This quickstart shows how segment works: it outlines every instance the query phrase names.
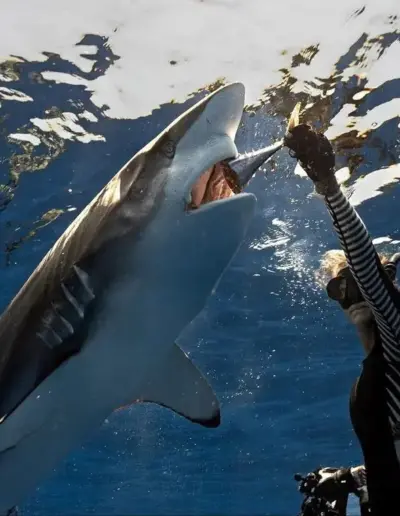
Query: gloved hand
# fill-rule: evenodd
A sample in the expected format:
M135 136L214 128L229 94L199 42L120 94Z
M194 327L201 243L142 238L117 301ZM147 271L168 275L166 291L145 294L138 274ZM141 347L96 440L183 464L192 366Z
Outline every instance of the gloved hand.
M321 468L318 472L321 478L314 490L314 495L318 497L322 497L330 501L347 496L352 492L352 477L348 468Z
M353 491L358 497L360 501L360 505L368 505L369 501L367 486L367 480L366 471L364 466L357 466L359 467L349 469L354 482Z
M331 500L348 495L351 493L355 494L360 500L360 505L367 505L369 501L367 486L367 479L365 467L363 465L353 468L323 468L317 472L321 477L314 491L314 495Z
M300 124L288 130L284 139L284 143L291 151L291 155L297 159L309 177L315 184L316 192L322 195L331 195L337 192L339 188L334 172L335 162L335 155L331 144L327 138L322 134L316 132L308 124Z

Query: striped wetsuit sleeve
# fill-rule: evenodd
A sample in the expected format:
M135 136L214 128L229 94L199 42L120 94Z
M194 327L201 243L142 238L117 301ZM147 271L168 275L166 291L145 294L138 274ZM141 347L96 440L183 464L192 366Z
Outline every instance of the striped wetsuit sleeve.
M342 248L345 254L350 269L364 298L369 305L374 314L382 342L384 358L390 363L400 362L400 315L391 293L394 289L385 273L368 232L364 224L351 204L340 189L333 195L324 197Z

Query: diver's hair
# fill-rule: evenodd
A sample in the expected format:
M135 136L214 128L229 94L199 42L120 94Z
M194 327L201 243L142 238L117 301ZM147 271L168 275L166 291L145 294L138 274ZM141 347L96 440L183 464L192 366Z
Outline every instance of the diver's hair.
M320 267L315 274L316 282L323 288L325 288L328 281L332 278L337 276L340 270L341 270L348 266L346 258L344 252L341 250L335 249L327 251L323 256L321 260ZM389 258L385 254L377 253L383 265L388 262L389 262Z

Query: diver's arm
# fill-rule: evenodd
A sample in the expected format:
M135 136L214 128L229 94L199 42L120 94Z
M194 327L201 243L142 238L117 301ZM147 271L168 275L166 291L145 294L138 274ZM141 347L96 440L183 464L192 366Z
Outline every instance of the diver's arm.
M384 270L368 232L364 224L354 208L343 193L334 175L335 157L332 147L328 139L322 134L318 134L305 124L297 126L288 133L285 138L286 144L292 151L314 183L316 192L323 196L348 263L350 269L364 298L369 305L374 314L380 334L385 358L389 361L400 361L400 315L394 301L395 297L398 293Z
M365 299L374 313L377 324L382 336L382 343L387 356L395 360L400 360L400 348L398 343L400 339L400 315L391 295L394 289L381 263L366 227L354 208L343 193L340 187L336 182L336 192L331 188L329 194L324 196L325 201L342 248L345 254L350 269Z
M354 494L358 497L362 516L369 513L369 499L367 485L367 476L364 464L356 467L338 468L322 468L311 473L305 477L301 478L302 484L299 489L303 493L307 493L307 489L311 489L310 493L317 497L331 501L336 501L335 507L341 514L346 512L347 501L350 494ZM316 474L318 481L317 485L313 487L313 479ZM311 482L307 480L312 478Z

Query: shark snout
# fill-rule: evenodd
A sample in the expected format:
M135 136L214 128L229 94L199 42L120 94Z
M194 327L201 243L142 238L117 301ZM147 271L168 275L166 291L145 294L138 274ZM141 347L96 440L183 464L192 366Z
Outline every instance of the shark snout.
M229 157L226 161L225 172L226 178L234 192L238 193L245 187L257 170L273 156L276 152L282 148L284 144L283 140L256 151L244 154L236 155ZM220 124L221 133L227 134L234 142L239 124L243 114L245 89L242 83L233 83L220 90L212 100L215 105L215 111L218 115L219 121L213 123Z
M227 179L236 191L241 191L248 183L253 176L262 165L266 164L271 157L278 151L284 147L284 138L274 143L259 150L239 155L233 159L226 161L230 171L228 175ZM300 103L297 103L290 117L287 127L286 134L295 126L299 124Z
M205 126L212 129L214 135L226 135L234 142L237 130L239 126L243 113L245 97L245 88L243 84L239 82L235 82L225 86L216 91L208 100L206 109L204 115Z
M227 164L231 172L229 179L238 191L240 191L248 184L250 180L260 167L268 161L276 152L282 148L284 144L283 139L271 145L256 151L240 155L234 159L227 162Z
M190 178L190 184L186 207L188 211L199 208L203 205L211 202L228 198L240 193L258 169L276 153L284 144L282 140L257 151L239 155L234 140L243 114L245 89L242 83L232 83L218 90L209 100L201 118L202 122L199 127L203 128L206 135L212 134L208 144L204 146L204 154L209 161L205 167L198 165L197 170L204 168L199 175L196 170L196 177L194 181ZM200 142L200 133L193 131L191 138L195 138ZM218 141L221 146L216 145Z

